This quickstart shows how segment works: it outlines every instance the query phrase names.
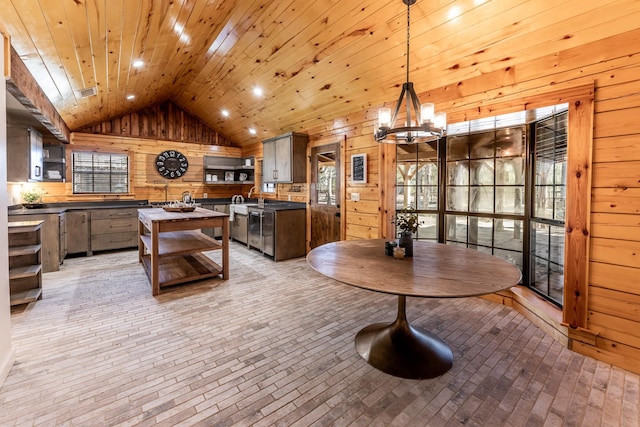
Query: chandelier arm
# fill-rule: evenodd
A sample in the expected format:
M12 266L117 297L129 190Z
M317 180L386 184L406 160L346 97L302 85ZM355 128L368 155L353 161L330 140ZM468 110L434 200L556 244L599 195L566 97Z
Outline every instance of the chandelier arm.
M408 98L410 97L412 101L414 110L415 110L416 120L416 125L418 126L422 125L421 114L420 102L418 97L413 87L413 83L409 88L409 93ZM410 120L409 115L407 119L409 124L410 124Z
M397 103L393 114L391 118L390 126L392 129L395 125L396 120L404 98L407 91L406 83L402 85L402 90Z

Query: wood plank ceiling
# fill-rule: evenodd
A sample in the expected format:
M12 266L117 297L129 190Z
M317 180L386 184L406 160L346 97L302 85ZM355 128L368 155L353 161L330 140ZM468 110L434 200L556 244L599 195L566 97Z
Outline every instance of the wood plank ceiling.
M14 47L71 130L98 123L169 99L241 146L290 130L303 131L381 104L394 105L405 77L406 7L401 0L319 1L297 0L0 0L0 24L8 30ZM529 0L419 0L411 9L411 79L419 93L449 86L486 74L637 28L640 14L640 3L636 0ZM96 87L96 96L80 97L81 89ZM264 95L256 98L251 91L256 85L264 89ZM135 60L145 61L140 69L133 66ZM221 109L228 109L230 118L221 116ZM257 136L249 135L248 128L257 129Z

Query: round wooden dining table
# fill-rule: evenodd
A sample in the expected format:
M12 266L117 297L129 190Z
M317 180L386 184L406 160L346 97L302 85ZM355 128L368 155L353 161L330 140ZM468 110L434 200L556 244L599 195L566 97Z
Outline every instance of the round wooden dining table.
M307 263L319 273L346 284L365 289L399 296L396 320L390 323L378 323L366 327L357 334L355 340L356 350L369 364L386 373L403 378L422 379L439 377L453 366L453 353L447 344L435 335L419 327L410 325L406 317L406 297L455 298L484 295L507 289L519 283L521 279L521 272L516 266L501 258L458 246L420 241L414 241L413 256L401 260L385 255L385 239L333 241L315 248L307 254Z

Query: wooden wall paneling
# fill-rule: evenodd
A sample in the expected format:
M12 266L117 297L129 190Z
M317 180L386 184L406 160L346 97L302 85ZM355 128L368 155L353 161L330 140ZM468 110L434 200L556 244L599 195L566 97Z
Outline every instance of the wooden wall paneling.
M165 102L146 109L129 113L102 123L91 125L77 131L81 133L95 133L122 136L157 138L173 141L211 144L217 141L219 145L229 146L233 144L223 136L207 126L199 119L192 116L171 102Z
M598 163L593 165L594 187L628 188L633 187L640 188L640 161L623 161L619 162Z
M592 191L592 212L632 214L640 214L640 188L594 188Z
M591 216L591 237L597 237L621 240L628 240L640 242L640 215L613 214L605 213L593 213Z
M628 240L618 240L607 238L597 238L593 237L591 247L591 259L596 262L601 262L630 267L640 268L640 252L638 251L639 245L638 241Z
M611 136L630 135L635 135L640 134L640 121L636 119L640 116L640 106L633 108L628 108L623 110L607 111L595 115L595 127L594 138L603 138Z
M614 264L602 263L593 260L590 264L590 283L591 287L601 287L626 293L635 294L639 294L637 283L640 273L640 269L631 267L626 267Z
M617 316L629 320L640 322L640 292L637 294L630 294L604 288L597 287L593 287L590 292L589 309L603 313Z
M638 148L637 135L622 135L622 136L594 139L593 159L594 163L629 161L640 161L640 151Z

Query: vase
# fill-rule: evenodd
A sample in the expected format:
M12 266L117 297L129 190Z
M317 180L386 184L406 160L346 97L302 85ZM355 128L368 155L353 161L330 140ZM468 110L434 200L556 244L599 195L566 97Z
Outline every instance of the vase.
M413 240L412 233L410 232L403 232L400 236L398 246L401 247L405 248L405 256L408 257L412 257L413 253Z

